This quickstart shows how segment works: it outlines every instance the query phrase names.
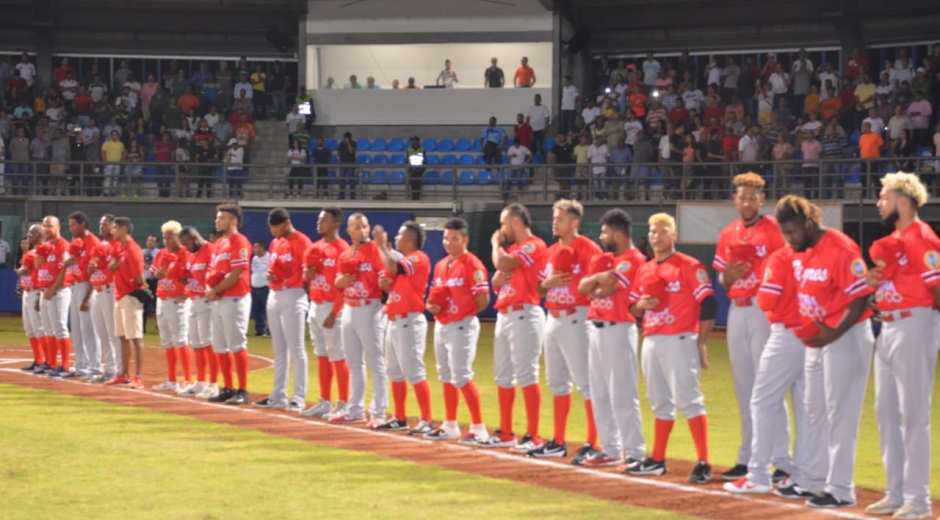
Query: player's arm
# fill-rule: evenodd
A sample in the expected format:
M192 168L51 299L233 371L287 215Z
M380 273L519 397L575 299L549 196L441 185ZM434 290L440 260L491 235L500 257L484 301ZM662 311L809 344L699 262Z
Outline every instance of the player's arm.
M245 270L244 266L238 268L234 268L215 286L210 290L216 294L220 294L237 283L241 275Z
M702 301L700 305L698 348L700 356L701 368L706 369L710 367L707 360L707 341L714 324L715 319L717 312L717 301L714 295L708 295Z
M46 291L43 297L48 300L52 299L52 297L64 284L66 273L64 262L60 264L60 269L56 278L53 283Z
M493 235L491 239L492 253L492 261L496 270L509 272L522 266L523 262L520 258L506 252L502 245L503 237L501 232L498 229Z
M820 329L821 333L807 342L821 348L837 340L859 321L862 316L869 306L872 296L870 293L855 299L849 304L848 309L840 321L835 328L830 328L821 323L816 323Z
M477 309L477 313L481 312L487 308L490 302L490 295L488 291L484 293L475 294L474 298L474 302Z

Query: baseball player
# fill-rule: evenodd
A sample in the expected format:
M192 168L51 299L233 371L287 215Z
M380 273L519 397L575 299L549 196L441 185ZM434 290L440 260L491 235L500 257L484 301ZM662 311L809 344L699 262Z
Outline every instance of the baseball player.
M249 404L247 388L248 367L247 334L250 310L250 257L253 249L247 238L238 231L243 221L241 206L228 203L216 206L216 228L222 235L215 245L210 270L206 279L207 290L204 296L211 302L211 334L214 350L217 354L225 386L215 397L208 398L210 402L221 402L232 405ZM238 378L238 389L233 388L232 366L234 362Z
M429 292L426 310L435 317L434 345L437 370L444 389L445 421L436 429L424 436L429 440L456 440L468 444L475 444L486 439L488 435L482 416L479 391L472 379L474 374L472 367L476 353L480 330L478 314L489 306L490 289L485 268L480 259L466 249L469 242L467 222L460 218L451 218L444 224L443 247L449 256L438 261L434 268L432 286ZM471 424L467 436L463 438L456 418L461 393L471 414Z
M25 333L28 338L33 356L33 363L21 369L24 371L29 372L45 371L48 367L46 360L43 328L39 308L40 291L35 287L36 273L35 261L37 254L37 249L42 243L43 239L42 226L34 224L29 229L26 236L30 249L23 257L21 266L16 272L20 280L20 285L23 291L22 304L22 315Z
M189 321L191 310L191 301L185 292L189 251L181 245L179 238L182 227L179 222L171 220L163 224L161 228L165 247L159 251L150 268L151 273L157 278L157 296L156 315L161 344L165 352L169 378L163 383L154 387L155 391L178 392L192 385L192 352L189 346ZM177 361L182 361L184 380L182 386L177 380Z
M65 262L68 256L69 244L60 234L60 222L56 216L46 216L42 222L43 235L46 241L43 248L38 251L34 264L37 270L37 280L36 287L41 290L40 308L43 330L46 335L46 359L52 369L45 373L50 377L61 377L69 372L69 355L71 348L71 342L67 325L71 291L66 279L66 267ZM61 355L61 364L57 360L57 355Z
M633 286L631 312L643 321L642 369L646 380L648 399L655 414L655 439L652 455L627 470L634 475L664 475L667 470L665 459L669 436L674 425L676 408L686 416L699 460L687 480L693 484L706 484L714 476L708 458L707 415L699 385L700 369L708 369L706 342L713 325L717 307L710 280L704 266L695 259L676 250L677 231L674 218L664 212L650 216L648 240L654 252L654 258L639 269Z
M70 253L69 258L65 260L66 270L66 282L71 288L69 319L75 355L75 370L61 376L65 378L79 378L88 379L101 374L101 362L99 339L95 333L91 308L91 299L93 290L88 279L88 264L94 251L101 241L88 230L89 219L84 212L77 211L69 214L69 226L73 239L69 245Z
M630 313L631 289L637 271L646 261L645 256L633 245L631 235L632 222L627 212L617 209L607 211L602 218L600 239L607 253L595 255L587 266L589 273L579 284L579 292L590 296L590 309L587 315L589 335L589 370L594 407L603 450L590 449L579 462L585 465L596 466L616 465L625 460L624 470L629 471L643 460L646 448L642 433L642 418L638 393L639 371L637 356L638 341L635 315Z
M782 198L776 206L776 216L785 240L801 256L792 264L799 287L797 295L804 326L818 329L814 334L802 333L809 348L805 353L805 402L807 418L807 466L804 471L805 489L815 495L807 500L809 507L826 508L853 506L856 502L853 479L859 424L871 363L874 340L868 319L872 314L868 304L873 290L866 284L867 269L857 244L840 231L822 226L819 208L800 197L789 195Z
M424 299L430 273L430 260L422 250L426 239L425 230L416 221L407 221L401 226L395 239L395 251L391 251L387 233L378 225L373 233L384 267L379 280L388 294L385 310L388 319L387 340L387 364L394 402L394 416L376 429L391 431L408 429L406 410L407 384L412 383L421 414L419 423L409 431L409 435L424 435L433 431L433 421L431 411L430 388L426 378L426 369L424 361L428 324L424 315L425 303Z
M343 211L336 207L327 207L318 215L317 232L321 238L309 248L304 257L304 278L309 284L309 307L307 316L314 353L317 358L320 390L320 398L317 404L302 412L302 416L329 419L337 412L345 409L348 402L350 372L345 360L338 321L343 312L344 302L343 292L336 289L333 283L338 273L338 260L341 254L349 248L349 244L339 236L339 228L343 220ZM333 408L331 390L334 373L337 383L339 403Z
M127 385L135 389L143 388L144 384L141 378L144 356L143 323L144 303L134 295L146 288L143 251L133 238L133 224L128 217L119 217L114 220L113 237L116 245L112 252L112 259L108 266L113 275L115 304L114 309L114 334L121 339L121 372L113 379L104 384L108 385ZM130 361L132 354L135 362L135 374L132 379L129 373Z
M728 348L734 386L738 404L741 428L741 443L735 465L720 476L727 481L736 481L746 476L751 455L753 424L750 410L751 396L761 354L770 334L770 327L766 316L756 304L756 298L767 257L784 245L775 218L761 215L760 208L764 200L764 179L755 173L745 173L736 176L733 181L735 189L733 200L740 217L724 228L719 235L713 266L719 274L719 282L726 291L731 304L728 314ZM773 461L777 470L773 477L776 483L786 478L793 469L789 453L789 423L786 407L775 407L779 414L773 441Z
M388 402L387 375L383 347L386 323L382 309L382 293L377 276L384 266L376 244L369 238L370 226L367 218L362 213L353 213L347 220L347 232L352 241L352 247L343 252L339 259L338 273L333 285L344 294L346 309L341 318L341 335L346 360L350 370L351 395L345 410L336 410L329 422L340 424L362 422L365 418L366 366L372 374L372 400L369 407L370 419L367 425L370 429L384 424Z
M867 513L883 515L893 514L894 518L907 519L932 518L930 491L930 404L938 353L938 316L936 309L940 300L940 241L930 225L919 219L917 209L927 203L928 197L926 187L915 174L898 172L886 175L882 180L882 188L877 206L883 224L894 230L884 241L896 247L872 247L871 256L876 265L869 274L870 286L876 287L875 298L883 323L875 351L875 381L876 411L881 440L882 456L887 476L886 498L866 508ZM879 254L878 249L894 249L895 254Z
M283 208L274 208L269 212L268 221L269 229L274 238L270 245L270 260L267 274L269 293L266 309L268 329L271 335L274 354L274 387L269 397L253 403L255 407L265 408L284 407L288 412L299 413L304 411L306 394L308 385L307 356L305 348L305 318L309 306L303 277L305 252L313 244L307 236L293 227L289 212ZM292 360L294 368L293 381L293 393L289 400L287 394L288 372Z
M211 320L211 303L206 297L206 279L215 249L214 244L206 241L196 229L190 226L184 226L180 233L179 238L181 245L190 252L186 265L187 272L185 293L192 301L189 318L189 338L196 362L196 384L180 391L179 395L207 399L217 396L219 392L217 382L219 367L218 357L212 347Z
M91 308L94 328L101 348L104 352L104 369L102 373L94 375L90 380L95 383L104 383L114 378L122 372L120 359L121 347L120 341L115 332L115 304L113 274L108 267L112 260L117 244L113 237L114 215L106 214L99 220L99 233L102 239L96 249L92 251L87 270L92 291Z
M577 386L585 401L587 424L587 442L576 453L576 462L582 461L589 450L593 450L597 443L597 438L589 380L588 355L589 340L587 321L589 300L587 295L579 292L579 284L587 273L587 268L592 258L601 253L601 249L590 239L577 233L583 213L583 206L575 200L558 200L553 207L552 232L559 240L548 248L537 286L538 293L544 297L548 315L545 336L546 371L549 389L553 392L554 434L552 439L529 452L529 456L540 458L563 457L567 455L566 437L567 419L571 406L571 394L573 383Z
M792 265L797 256L788 245L769 255L765 262L763 281L757 296L757 304L766 315L769 323L770 335L760 357L751 396L751 413L753 425L753 439L747 476L724 485L725 490L738 494L769 493L773 488L773 476L769 470L775 447L775 438L780 430L779 415L784 406L784 399L788 390L791 392L796 430L795 463L790 474L773 493L786 498L805 499L812 496L805 490L802 470L806 467L806 417L803 402L805 394L804 363L806 349L794 331L799 329L801 320L797 291Z
M540 305L540 298L537 290L538 276L546 250L545 243L530 231L531 218L526 206L515 203L507 206L500 214L500 228L491 237L492 259L497 272L493 278L493 283L499 290L495 307L499 313L496 322L494 345L494 372L498 388L500 415L500 428L480 445L487 448L508 447L517 452L526 453L540 447L543 443L538 434L541 397L539 382L539 363L545 327L545 314ZM512 430L512 416L517 384L522 387L527 417L527 431L521 440L517 440Z

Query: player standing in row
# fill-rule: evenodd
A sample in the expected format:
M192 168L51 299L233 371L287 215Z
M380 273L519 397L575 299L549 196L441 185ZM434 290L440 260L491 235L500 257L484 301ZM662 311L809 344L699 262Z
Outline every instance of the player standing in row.
M157 254L149 269L157 280L157 293L156 316L161 344L165 352L168 374L168 380L154 387L155 391L179 392L192 385L192 352L189 346L189 322L191 311L191 301L185 293L185 280L188 276L187 265L191 253L181 245L179 238L182 228L179 222L171 220L163 224L161 228L164 246ZM184 384L180 386L177 376L177 362L182 361Z
M853 240L840 231L823 227L819 207L800 197L789 195L782 198L776 206L776 216L785 239L799 256L793 263L794 276L799 284L798 298L804 326L818 327L819 333L805 341L810 348L805 353L805 402L808 421L806 442L808 464L805 470L806 489L815 495L806 502L810 507L827 508L853 506L856 502L853 479L859 424L871 362L874 339L868 318L872 315L868 305L872 291L866 283L867 270L859 248Z
M69 246L70 253L65 262L66 268L66 285L71 287L69 314L69 320L75 356L75 370L63 375L63 378L79 378L88 379L101 374L101 365L99 339L94 330L91 302L93 290L88 279L88 265L92 254L101 242L88 228L89 221L85 212L77 211L69 215L69 226L73 239Z
M91 302L91 310L94 328L99 341L100 350L104 351L104 373L94 375L90 381L97 383L103 383L113 379L122 372L121 357L121 341L115 333L115 315L114 276L108 266L114 258L113 253L118 248L113 236L114 215L104 214L99 221L100 242L91 254L87 269L90 284L93 291Z
M677 235L675 219L668 214L660 213L650 217L649 243L654 252L654 259L641 267L637 274L631 312L643 321L642 368L645 376L649 402L655 413L655 439L652 455L641 463L632 467L629 472L636 475L664 475L667 470L665 459L668 442L675 420L676 408L686 417L696 449L698 461L688 479L690 483L705 484L714 476L708 458L707 415L699 383L700 370L708 368L706 344L716 316L717 304L707 272L697 259L675 250Z
M899 519L932 518L930 491L930 405L938 354L938 315L936 309L940 302L940 241L930 225L919 219L917 210L928 201L928 191L915 174L898 172L886 175L877 205L882 224L891 229L892 233L872 246L871 256L876 265L868 275L869 286L876 288L875 298L883 323L875 352L875 379L876 413L881 439L882 457L887 475L886 498L866 508L867 513L889 515Z
M349 247L348 243L339 236L339 228L343 221L343 211L336 207L327 207L320 212L317 222L317 233L321 238L308 249L304 258L304 278L309 284L309 305L307 317L314 354L317 358L320 393L319 403L301 413L305 417L322 417L330 419L334 413L345 409L349 399L349 389L350 371L345 359L339 323L339 319L344 311L344 292L335 288L334 283L338 273L338 259ZM332 381L335 374L339 400L334 410L332 402Z
M497 271L492 282L499 290L495 307L498 312L494 342L494 372L499 394L500 428L480 446L490 448L508 447L517 452L526 453L543 445L539 433L541 390L539 383L539 364L545 328L545 314L541 306L537 286L546 246L543 240L533 234L530 228L531 218L527 208L515 202L503 209L500 215L500 228L491 237L492 261ZM517 384L522 388L527 418L527 431L520 441L513 432L513 410Z
M180 244L190 252L186 264L187 275L185 293L191 300L189 323L190 344L193 350L196 366L196 383L180 392L182 396L207 399L217 396L219 392L217 382L219 367L218 357L212 347L211 314L212 305L206 296L206 278L215 250L214 244L206 241L196 229L190 226L184 226L179 234ZM207 366L209 373L207 382Z
M139 389L145 387L141 378L144 356L143 323L144 303L132 294L147 287L144 275L144 260L143 251L132 237L133 225L128 217L119 217L114 220L113 234L116 245L112 251L112 259L108 267L113 275L115 287L114 333L121 339L121 372L113 379L104 384L111 385L128 385L132 388ZM131 378L129 372L132 351L135 363L135 376Z
M421 414L420 420L413 429L409 430L409 435L424 435L434 430L431 409L430 388L426 378L425 354L428 324L424 315L425 303L424 299L430 273L430 260L422 250L426 239L425 230L416 221L407 221L401 226L395 239L395 251L391 250L387 234L378 225L373 234L385 268L380 275L379 281L388 294L385 312L388 318L387 343L388 376L391 383L395 414L387 422L375 429L391 431L408 429L406 410L407 386L409 382L413 387Z
M343 252L339 259L338 274L335 280L335 287L343 292L347 309L343 314L341 322L342 341L346 360L350 370L351 395L346 410L338 410L329 421L333 423L351 423L365 421L366 367L372 374L372 400L369 407L370 419L367 426L371 428L384 424L388 402L388 387L383 344L386 322L382 308L382 293L378 280L378 274L384 267L376 245L370 238L370 226L367 218L362 213L353 213L348 219L347 232L352 241L352 247Z
M274 238L270 245L270 261L266 276L268 280L269 294L266 306L267 320L274 352L274 383L273 390L269 397L254 403L255 407L266 408L284 407L288 412L299 413L304 411L308 380L307 354L305 348L305 317L309 305L304 280L304 255L312 243L307 236L293 227L289 212L283 208L274 208L268 214L268 226ZM293 392L289 400L287 394L288 372L292 361L293 363Z
M37 251L37 256L34 264L37 269L37 281L36 286L42 293L40 308L43 330L46 335L46 359L51 368L45 373L50 377L61 377L69 372L69 356L71 348L68 326L68 311L70 303L71 289L67 282L65 261L68 256L69 243L61 237L59 219L54 216L46 216L42 222L43 235L46 241ZM61 364L56 358L61 354Z
M22 305L22 315L24 330L29 341L33 356L33 363L28 366L22 368L23 371L37 373L49 367L46 363L45 341L39 307L40 305L41 291L36 288L37 272L35 261L37 254L37 248L44 242L41 225L35 224L29 227L26 238L30 249L23 257L21 266L16 272L20 280L20 285L23 290Z
M490 287L484 265L474 254L468 251L469 233L467 221L456 217L448 220L444 225L443 246L448 255L436 264L433 271L433 280L425 309L435 317L434 346L438 374L443 386L445 409L445 421L436 429L424 437L430 440L456 440L469 445L487 440L488 433L482 418L482 411L479 392L473 380L473 363L476 355L480 329L478 314L488 307L490 300ZM471 416L471 424L467 435L463 438L456 418L461 393L464 397Z
M217 206L216 228L222 235L216 245L207 282L206 298L212 303L211 322L211 332L214 350L218 356L225 387L217 396L210 398L209 402L222 402L233 405L247 404L249 400L247 389L248 366L247 337L250 309L250 257L253 249L247 238L238 231L243 221L241 206L228 203ZM238 390L233 388L233 361L236 367L238 382Z
M643 461L646 451L642 430L642 417L639 398L638 336L635 317L630 311L632 300L631 293L637 271L646 261L645 255L633 246L631 233L632 221L627 213L619 209L612 209L602 216L600 239L606 253L594 256L588 267L589 275L582 280L578 291L590 296L590 309L587 315L589 336L589 367L594 410L603 450L590 449L581 462L586 465L599 466L613 465L625 462L624 470L629 471Z
M770 326L766 316L756 304L756 298L767 258L774 252L784 246L776 221L772 216L764 216L759 212L765 197L763 190L766 181L754 172L736 175L733 181L735 189L733 200L740 217L723 229L719 236L713 266L719 274L719 282L726 291L731 304L728 314L728 349L735 392L738 404L741 427L741 441L735 466L720 476L727 481L736 481L746 476L751 455L753 426L750 408L752 392L762 351L770 335ZM773 439L773 462L777 470L773 476L774 482L781 482L793 470L789 452L789 423L786 406L778 409L777 427Z
M579 286L593 257L601 253L601 249L590 239L577 233L584 213L582 205L574 200L558 200L553 207L552 230L558 241L549 247L544 257L544 267L539 274L538 293L544 297L548 315L545 333L546 374L549 388L553 394L554 430L553 438L527 454L536 458L563 457L567 455L566 436L567 420L571 405L572 386L576 384L585 402L587 425L587 441L576 453L575 462L583 460L588 451L593 450L597 443L597 433L593 411L588 362L589 339L587 322L589 297L579 292Z

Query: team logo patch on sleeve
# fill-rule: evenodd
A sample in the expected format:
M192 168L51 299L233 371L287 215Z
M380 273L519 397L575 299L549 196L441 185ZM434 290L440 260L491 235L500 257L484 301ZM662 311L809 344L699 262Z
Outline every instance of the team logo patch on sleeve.
M417 263L419 260L417 256L418 255L413 255L407 258L409 262L413 263Z
M696 279L697 279L699 283L704 283L702 284L708 283L708 276L704 269L698 269L696 272Z
M481 283L485 281L486 274L481 270L477 270L474 274L474 278L476 282Z
M618 264L616 268L618 272L624 273L628 272L631 266L630 262L626 261L623 261Z
M772 272L770 268L766 268L764 273L763 282L767 282L771 280L772 276Z
M927 252L924 258L924 262L927 267L931 269L937 269L940 265L940 253L932 250Z
M523 253L524 252L530 254L534 252L535 250L535 245L531 243L527 243L522 246Z
M248 257L248 250L244 248L239 251L239 257L243 259L247 259Z
M853 274L857 277L864 277L867 271L866 267L864 263L861 259L856 259L852 262L851 269Z

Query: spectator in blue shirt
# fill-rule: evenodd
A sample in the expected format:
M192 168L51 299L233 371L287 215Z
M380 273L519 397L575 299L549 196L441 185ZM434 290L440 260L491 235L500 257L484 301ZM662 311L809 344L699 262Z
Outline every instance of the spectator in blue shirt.
M502 151L508 140L506 133L501 127L497 126L497 121L496 117L490 117L488 126L483 129L481 139L481 147L483 152L485 163L489 165L495 164L499 164Z
M631 149L626 146L625 137L621 137L618 141L616 147L610 153L611 157L610 162L615 165L613 167L614 172L613 181L610 189L613 195L614 200L619 200L621 191L627 188L627 181L629 169L628 164L633 162L633 157ZM626 193L624 193L624 200L626 200Z

